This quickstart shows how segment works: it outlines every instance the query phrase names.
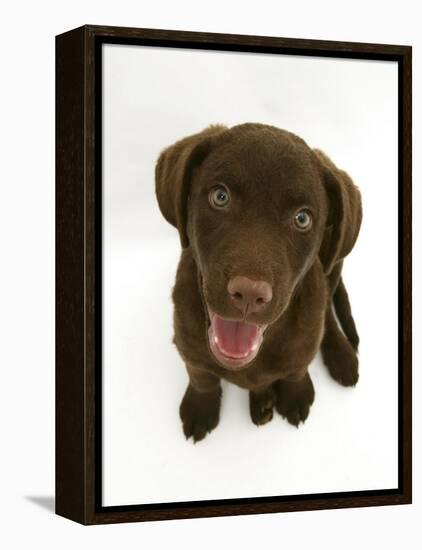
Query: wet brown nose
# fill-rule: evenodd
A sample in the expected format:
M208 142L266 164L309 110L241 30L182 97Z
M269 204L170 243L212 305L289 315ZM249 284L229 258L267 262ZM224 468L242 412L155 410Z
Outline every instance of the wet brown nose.
M235 276L229 280L227 290L236 308L244 313L248 312L257 312L263 310L272 299L272 288L270 284L265 281L253 280L243 276Z

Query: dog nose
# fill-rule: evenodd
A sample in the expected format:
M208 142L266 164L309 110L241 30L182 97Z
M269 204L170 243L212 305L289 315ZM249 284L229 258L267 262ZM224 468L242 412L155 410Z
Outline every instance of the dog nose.
M227 289L236 308L240 310L244 313L257 312L265 308L272 298L272 287L268 282L259 280L253 280L243 276L235 276L229 280Z

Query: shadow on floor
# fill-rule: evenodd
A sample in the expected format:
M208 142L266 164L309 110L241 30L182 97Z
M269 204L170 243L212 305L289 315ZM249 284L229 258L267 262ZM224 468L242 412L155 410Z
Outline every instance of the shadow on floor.
M55 498L52 496L25 496L26 500L35 504L43 508L51 513L55 513Z

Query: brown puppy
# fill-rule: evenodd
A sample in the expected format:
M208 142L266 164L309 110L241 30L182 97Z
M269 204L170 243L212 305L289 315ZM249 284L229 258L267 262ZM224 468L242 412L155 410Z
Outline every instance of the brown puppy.
M197 441L218 425L221 393L220 378L225 379L250 391L250 411L253 422L258 425L271 421L274 408L296 426L307 418L315 393L307 368L320 347L325 362L332 376L343 385L355 385L358 379L357 335L341 273L343 259L354 246L361 224L361 206L360 193L347 174L339 169L320 151L310 149L303 140L291 133L268 125L247 123L233 127L212 126L169 147L162 152L156 165L156 190L159 206L166 220L178 229L183 248L173 292L175 343L186 365L190 381L179 409L185 435ZM333 303L341 326L341 331L333 312Z

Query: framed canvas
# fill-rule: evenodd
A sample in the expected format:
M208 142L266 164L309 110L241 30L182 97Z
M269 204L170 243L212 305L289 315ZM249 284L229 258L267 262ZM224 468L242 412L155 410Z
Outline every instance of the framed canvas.
M97 26L87 25L56 36L56 514L88 524L401 504L411 503L411 47L403 46Z

